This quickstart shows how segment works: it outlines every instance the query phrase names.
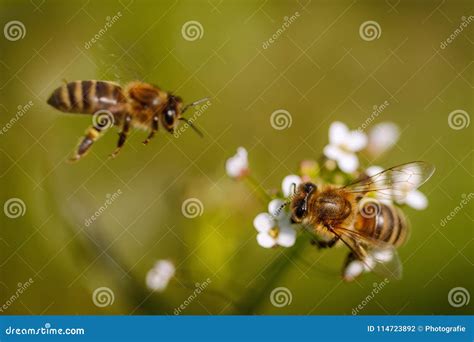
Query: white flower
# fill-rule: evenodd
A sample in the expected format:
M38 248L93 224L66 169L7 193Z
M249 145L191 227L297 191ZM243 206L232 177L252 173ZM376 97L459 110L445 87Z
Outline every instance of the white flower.
M302 183L302 180L299 176L295 175L288 175L283 179L282 183L282 187L283 195L286 197L293 195L293 191L295 191L298 186Z
M376 157L382 154L395 145L399 138L400 134L398 126L396 124L389 122L384 122L374 126L370 131L368 135L368 143L367 150L372 156Z
M352 281L360 275L365 272L367 273L370 272L375 268L377 263L382 263L380 264L388 263L393 260L394 256L393 251L389 249L382 249L371 252L372 254L366 256L363 261L356 259L349 262L345 268L343 273L343 277L345 281Z
M375 165L368 167L365 171L365 172L367 175L367 176L371 177L383 171L384 169L382 167Z
M389 190L385 190L382 192L375 192L375 196L376 200L388 205L392 204L391 196L390 195ZM365 170L365 174L370 177L371 177L385 170L382 167L375 165L369 167Z
M399 183L395 183L393 187L395 191L393 195L395 201L399 204L406 204L411 207L417 210L424 210L428 205L428 201L425 195L420 191L415 188L413 184L419 183L419 176L412 174L410 183L404 182ZM368 176L373 176L383 171L383 168L379 166L372 166L367 168L365 172ZM387 197L386 191L384 191L385 195L376 192L376 197L385 203L390 204L390 202Z
M147 274L146 279L146 283L148 288L154 291L161 292L165 290L169 282L174 275L176 270L174 265L171 261L167 260L158 260L153 267Z
M363 262L359 260L354 260L350 262L349 262L347 266L345 268L343 273L343 277L345 281L352 281L364 272L365 268L365 266Z
M335 160L341 170L347 173L351 173L357 170L359 163L357 155L353 152L357 152L363 149L367 144L367 137L364 133L357 131L349 131L348 127L343 122L335 122L331 124L329 131L329 144L325 146L323 151L325 156L330 159Z
M422 210L426 209L428 205L428 201L425 195L420 191L416 189L412 189L412 186L404 185L406 184L402 184L396 188L402 193L396 198L396 202L400 204L406 204L414 209L418 210Z
M240 178L246 175L249 171L248 166L248 155L247 150L243 147L239 147L236 154L227 160L225 165L227 174L232 178Z
M283 210L278 210L285 201L278 199L273 199L268 206L268 212L261 213L256 216L253 222L254 226L258 232L257 237L257 241L263 248L270 248L278 245L284 247L289 247L293 246L296 240L296 232L291 223L289 214Z

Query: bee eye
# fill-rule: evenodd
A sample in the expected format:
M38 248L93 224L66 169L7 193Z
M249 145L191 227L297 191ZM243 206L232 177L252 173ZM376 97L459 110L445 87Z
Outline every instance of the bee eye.
M169 108L165 111L164 116L164 120L166 124L170 126L173 125L175 118L176 113L174 109L171 109Z
M302 206L298 207L297 207L295 211L295 216L298 218L302 218L304 216L305 212L305 211Z
M306 212L304 208L304 200L301 200L297 202L293 210L293 216L292 220L295 222L300 222L303 218L304 217Z

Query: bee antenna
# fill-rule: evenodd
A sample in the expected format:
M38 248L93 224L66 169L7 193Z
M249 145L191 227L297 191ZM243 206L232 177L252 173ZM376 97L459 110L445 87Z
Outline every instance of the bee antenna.
M289 200L286 200L283 204L279 206L279 207L276 211L274 216L278 216L283 208L287 206L290 202Z
M181 117L181 118L178 119L185 122L202 138L203 138L203 133L192 123L193 122L185 118Z
M306 211L307 209L308 199L310 195L311 195L314 190L314 188L312 187L309 192L305 195L303 209L304 210Z
M296 193L296 183L293 182L291 185L290 191L291 193L291 195L295 195Z
M209 98L207 97L200 99L189 104L185 105L185 106L182 111L182 114L184 114L188 109L197 105L205 101L209 100Z

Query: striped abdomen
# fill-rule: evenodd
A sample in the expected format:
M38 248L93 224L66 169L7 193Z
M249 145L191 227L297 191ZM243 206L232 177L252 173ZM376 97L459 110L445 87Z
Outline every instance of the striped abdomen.
M396 207L383 204L379 202L372 201L368 201L362 204L356 217L355 230L361 232L366 236L371 237L376 240L384 241L397 247L404 243L408 235L408 223L402 211Z
M99 110L109 109L111 106L125 102L125 98L119 85L111 82L94 80L85 80L81 81L74 81L63 85L55 90L47 101L50 105L59 110L64 112L77 113L93 113Z

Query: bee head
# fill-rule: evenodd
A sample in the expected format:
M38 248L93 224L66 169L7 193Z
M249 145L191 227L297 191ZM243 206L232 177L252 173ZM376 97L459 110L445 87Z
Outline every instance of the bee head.
M308 209L308 202L310 195L314 193L317 189L316 185L310 182L306 182L299 185L297 191L293 194L293 198L291 202L291 207L290 207L292 215L291 218L292 223L301 223L307 215Z
M161 115L163 127L170 132L172 132L176 126L181 116L182 103L182 99L178 96L170 95L167 103L162 112L162 117Z

